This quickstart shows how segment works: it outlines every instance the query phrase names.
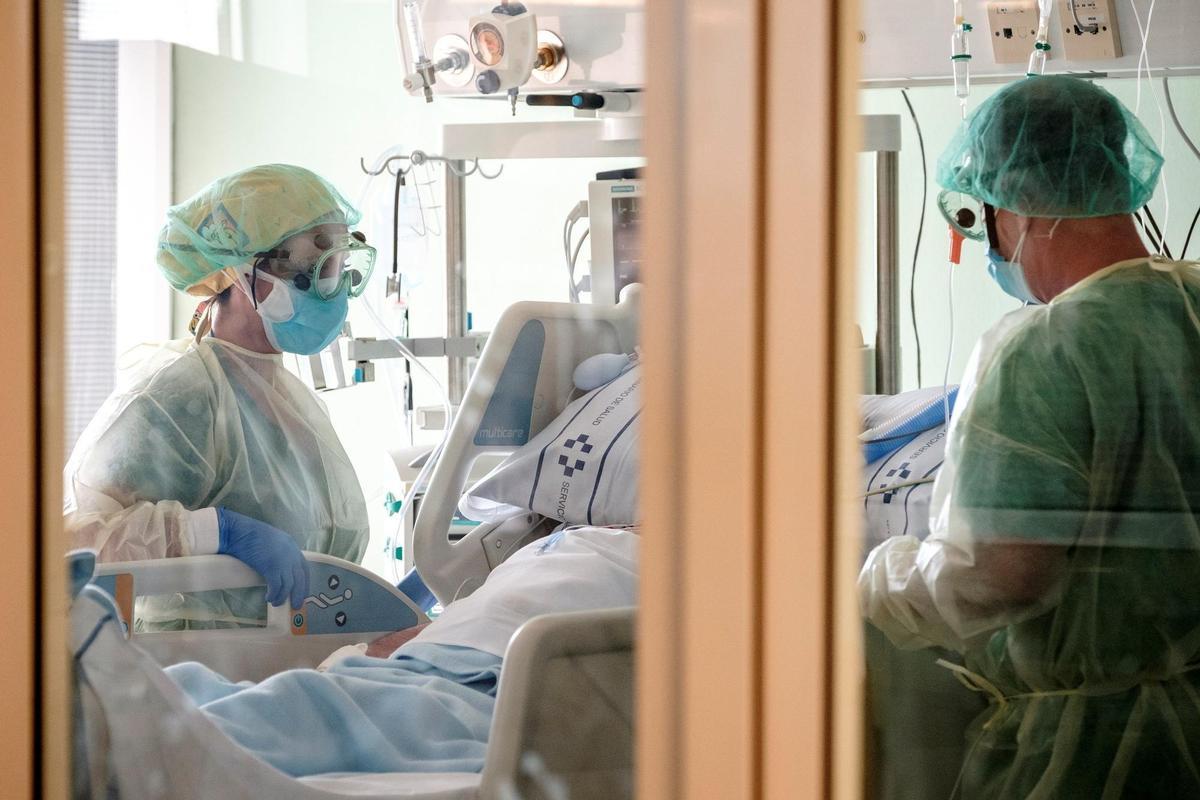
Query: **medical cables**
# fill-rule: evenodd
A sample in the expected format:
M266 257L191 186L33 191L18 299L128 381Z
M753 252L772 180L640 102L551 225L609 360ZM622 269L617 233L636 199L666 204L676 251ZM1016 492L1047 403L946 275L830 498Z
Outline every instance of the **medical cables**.
M452 409L445 390L441 383L433 374L405 344L401 338L392 333L388 325L369 302L363 305L383 335L392 341L409 364L414 366L430 380L437 389L439 402L443 411L445 423L438 443L431 452L407 491L400 505L401 517L401 525L417 494L426 486L439 459L448 438L452 420ZM400 581L395 542L389 549L393 567L393 576L396 582Z
M1163 91L1169 115L1181 138L1192 153L1200 160L1200 150L1182 124L1176 111L1170 91L1168 76L1164 74L1162 79ZM1198 207L1188 229L1180 255L1180 260L1186 260L1187 254L1192 236L1200 219L1200 207Z
M1163 248L1162 244L1155 236L1153 231L1142 217L1141 211L1135 211L1132 215L1142 234L1150 244L1152 249L1158 254L1163 255Z
M1135 115L1140 113L1143 68L1147 78L1151 78L1151 69L1148 56L1148 41L1156 0L1151 0L1144 23L1134 0L1129 0L1138 26L1142 45L1137 63ZM1169 229L1170 213L1170 198L1167 175L1164 170L1160 175L1163 197L1163 230ZM1151 79L1150 90L1158 111L1160 120L1160 133L1159 144L1160 148L1165 147L1166 117L1158 93ZM1160 254L1167 255L1165 241L1159 233L1161 245Z
M915 487L927 484L931 484L935 482L935 478L930 477L917 480L898 482L881 488L865 492L860 496L865 499L874 496L897 491L901 489Z
M1191 239L1200 218L1200 208L1199 206L1189 226L1180 255L1180 260L1187 260L1187 254Z
M1150 209L1150 205L1145 205L1140 207L1146 216L1146 221L1154 231L1153 240L1158 250L1158 255L1165 255L1166 258L1174 258L1171 254L1171 248L1166 245L1166 236L1163 235L1163 231L1158 229L1158 221L1154 218L1154 214ZM1147 234L1151 232L1143 228ZM1163 225L1167 224L1164 218Z
M1139 30L1141 42L1141 47L1137 64L1135 106L1134 111L1136 115L1140 110L1142 79L1143 68L1148 76L1150 69L1148 58L1148 40L1150 25L1154 10L1156 0L1151 0L1144 25L1135 1L1130 0L1130 6L1133 11Z
M401 191L406 184L404 171L397 171L394 182L392 225L392 267L389 282L385 289L385 296L394 293L399 301L403 283L403 275L399 268L399 248L400 208ZM405 359L405 378L403 407L408 420L410 442L415 436L413 413L414 409L414 399L412 381L412 363ZM405 303L402 322L404 335L408 337L410 329L410 310Z
M951 412L949 386L949 380L955 345L954 291L954 265L952 261L949 266L948 289L948 304L949 342L943 378L943 403L944 417L948 427L951 419Z
M590 234L590 227L586 229L578 241L572 247L574 227L580 219L587 217L589 212L588 201L582 200L574 206L564 221L562 236L565 263L568 274L568 289L571 303L581 303L581 292L589 289L591 285L582 280L577 282L575 278L575 272L580 250Z
M901 94L913 122L918 140L922 170L922 200L910 278L910 310L916 349L917 388L923 386L922 373L922 350L916 311L916 275L926 213L928 184L926 154L922 131L919 121L906 89L902 89Z
M1194 142L1182 124L1175 109L1170 91L1169 82L1169 77L1164 74L1162 81L1163 89L1167 107L1170 116L1178 132L1186 145L1197 158L1200 159L1200 150Z
M407 491L399 507L401 512L398 529L403 530L404 519L412 505L416 496L427 484L446 444L453 418L452 409L446 391L441 382L393 331L374 306L368 301L362 304L383 336L393 342L406 362L406 408L411 406L412 372L413 366L434 385L443 414L444 424L439 441L427 457ZM400 221L399 210L402 188L406 185L405 174L410 170L398 170L394 175L392 224L393 260L392 269L385 295L395 293L398 298L402 289L398 250ZM389 162L398 148L394 147L386 150L377 158L375 171L369 171L360 198L360 208L364 205L374 178L385 171ZM393 539L389 551L395 583L399 583L401 578L397 556L397 542ZM407 336L408 312L405 308L403 333ZM425 230L417 234L423 236L429 232L422 214L422 226Z
M1068 6L1073 18L1073 24L1078 31L1085 33L1095 34L1099 32L1100 27L1098 23L1094 22L1089 25L1083 24L1078 15L1076 4L1077 0L1068 0Z

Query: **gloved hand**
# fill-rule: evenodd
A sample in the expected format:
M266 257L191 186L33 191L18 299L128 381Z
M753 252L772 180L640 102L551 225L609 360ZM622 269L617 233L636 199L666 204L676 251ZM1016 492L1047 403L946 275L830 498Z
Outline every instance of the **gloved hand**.
M274 606L279 606L290 596L292 609L299 609L308 593L309 583L307 564L298 546L286 533L268 524L221 507L217 509L219 536L218 553L230 555L242 561L263 576L267 582L267 601Z

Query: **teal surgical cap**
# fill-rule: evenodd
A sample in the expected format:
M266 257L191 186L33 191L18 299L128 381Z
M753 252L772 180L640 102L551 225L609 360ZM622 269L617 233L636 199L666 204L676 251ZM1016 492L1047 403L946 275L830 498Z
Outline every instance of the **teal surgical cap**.
M1132 213L1151 198L1164 160L1143 125L1112 94L1084 79L1066 76L1034 76L1010 84L987 100L965 121L937 163L937 181L943 188L972 196L984 202L1024 216L1080 218Z
M216 180L189 199L168 209L166 223L159 235L157 263L170 284L177 289L203 297L218 294L233 282L225 270L251 261L256 254L270 250L289 237L320 224L335 223L354 225L361 215L331 184L305 168L281 164L269 164L246 169Z

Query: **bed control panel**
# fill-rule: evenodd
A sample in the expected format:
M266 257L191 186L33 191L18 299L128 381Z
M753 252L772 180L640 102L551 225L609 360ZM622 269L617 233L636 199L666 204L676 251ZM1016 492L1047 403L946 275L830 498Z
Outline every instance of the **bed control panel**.
M309 635L361 633L397 630L427 621L399 592L376 576L366 573L349 562L309 554L310 592L300 610L291 610L291 632L295 635Z
M424 614L405 596L387 581L356 564L328 555L306 552L310 581L309 593L300 609L292 609L286 604L281 607L267 607L266 628L285 635L349 634L391 632L428 621ZM136 598L220 590L236 590L262 587L264 582L260 575L243 563L228 555L207 555L98 565L92 581L114 597L128 636Z

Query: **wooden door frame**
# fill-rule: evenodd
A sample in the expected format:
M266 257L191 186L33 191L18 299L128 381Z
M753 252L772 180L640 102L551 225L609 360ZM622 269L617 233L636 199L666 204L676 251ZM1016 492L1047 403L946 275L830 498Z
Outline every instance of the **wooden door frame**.
M42 277L36 302L40 318L36 355L39 372L40 525L37 536L39 559L41 610L37 637L40 656L37 739L39 798L68 798L71 790L72 702L71 681L72 661L68 647L69 601L64 554L70 549L63 525L62 502L62 478L65 459L64 412L66 397L65 359L66 355L65 316L66 246L65 213L66 205L65 44L63 0L42 0L38 4L38 142L37 173L38 213L38 272Z
M6 723L0 730L0 772L16 797L33 797L35 764L34 745L37 660L34 647L38 618L36 529L39 509L38 462L37 344L39 320L36 281L30 279L37 259L37 218L36 5L30 0L18 0L0 5L0 68L5 76L6 113L0 116L0 147L6 156L6 188L0 196L0 245L12 269L6 292L0 292L0 338L8 363L6 391L0 393L0 440L5 442L6 455L0 462L0 518L4 520L7 596L17 599L0 618L0 640L7 654L0 662L0 680L6 689L0 696L0 716Z
M0 293L0 343L6 355L6 388L0 395L0 441L5 442L5 457L0 460L0 517L4 521L7 609L0 617L0 643L7 654L0 661L0 680L6 689L0 697L0 768L7 797L65 797L68 784L68 657L66 651L66 596L61 542L54 533L61 530L61 289L62 285L61 170L46 165L62 164L61 67L61 11L55 3L32 0L9 0L0 5L0 69L5 76L5 114L0 117L0 146L6 157L5 191L0 198L0 246L10 267L6 291Z
M647 299L643 326L648 360L642 499L645 519L639 621L637 787L640 798L776 798L857 797L861 789L861 665L854 584L857 531L848 492L853 483L853 397L858 391L852 338L853 268L852 200L857 142L852 4L826 0L757 0L743 5L714 0L647 1Z

